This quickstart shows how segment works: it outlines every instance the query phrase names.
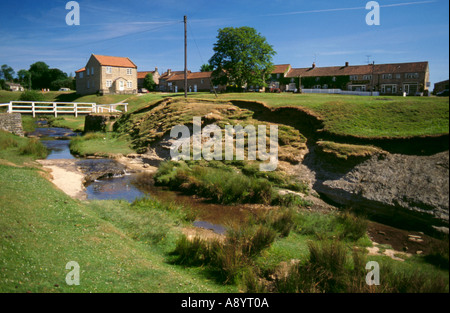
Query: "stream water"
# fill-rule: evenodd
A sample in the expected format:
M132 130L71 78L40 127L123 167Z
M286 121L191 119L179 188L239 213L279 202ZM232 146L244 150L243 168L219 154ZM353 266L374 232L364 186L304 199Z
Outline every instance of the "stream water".
M91 159L77 158L71 154L69 147L70 139L78 134L68 129L51 127L46 127L46 121L39 121L37 127L33 133L28 134L28 136L38 137L49 151L47 159L52 160L60 159L67 160L77 160L76 165L85 173L87 182L85 188L88 200L124 200L130 203L139 198L148 197L181 205L191 208L197 212L198 220L194 222L194 226L211 230L222 235L227 231L224 225L235 225L244 221L249 210L243 206L224 206L211 203L162 188L154 186L152 176L136 173L128 173L123 165L113 160L107 159Z

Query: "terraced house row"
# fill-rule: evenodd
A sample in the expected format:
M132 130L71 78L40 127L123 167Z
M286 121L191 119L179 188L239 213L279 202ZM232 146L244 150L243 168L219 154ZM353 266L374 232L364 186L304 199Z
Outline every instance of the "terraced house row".
M302 90L339 90L355 92L375 92L388 95L427 95L429 91L429 62L419 62L388 64L351 65L348 62L341 66L327 67L318 67L314 64L308 68L292 68L290 64L275 65L268 82L268 88L261 88L257 86L243 86L248 89L262 91L282 92L286 91L295 92ZM184 71L176 71L168 70L160 75L157 68L153 71L146 71L138 72L137 66L128 58L124 57L102 56L93 54L84 68L76 71L77 93L82 94L135 94L143 85L144 78L148 74L152 74L158 90L165 92L179 92L184 91ZM213 72L187 72L188 92L213 91L225 91L227 86L214 86L212 82Z

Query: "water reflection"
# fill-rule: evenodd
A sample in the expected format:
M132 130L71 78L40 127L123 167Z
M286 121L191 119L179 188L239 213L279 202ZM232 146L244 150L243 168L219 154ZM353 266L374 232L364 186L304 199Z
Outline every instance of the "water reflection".
M125 200L129 202L133 202L137 198L145 197L147 194L141 190L135 187L132 183L133 179L131 175L126 175L119 177L115 177L96 180L90 184L86 187L86 191L88 200Z

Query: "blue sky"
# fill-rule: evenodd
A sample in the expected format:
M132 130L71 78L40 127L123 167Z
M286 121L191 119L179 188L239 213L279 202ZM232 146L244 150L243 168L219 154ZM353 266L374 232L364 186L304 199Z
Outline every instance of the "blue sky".
M129 57L136 63L140 71L152 70L157 66L161 72L169 69L180 70L184 68L183 16L188 15L188 54L189 70L196 71L212 56L218 28L248 26L253 27L264 36L277 52L274 64L290 64L294 67L309 67L315 61L318 66L344 65L347 61L352 65L366 64L368 60L383 63L430 61L431 83L449 79L449 0L378 0L381 7L381 26L370 26L366 25L366 15L370 12L364 8L369 0L322 0L318 1L290 0L219 0L79 0L80 10L80 26L69 26L64 22L69 11L65 9L67 0L37 1L33 0L17 1L0 0L0 64L9 64L16 71L27 69L33 62L44 61L50 66L71 73L84 66L92 53L97 54Z

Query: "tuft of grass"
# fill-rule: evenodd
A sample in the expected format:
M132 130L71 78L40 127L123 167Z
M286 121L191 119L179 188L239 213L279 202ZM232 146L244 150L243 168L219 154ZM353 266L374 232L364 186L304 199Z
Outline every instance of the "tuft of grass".
M88 133L83 136L74 137L71 141L69 146L71 151L73 154L85 157L86 156L96 156L107 157L118 154L126 155L134 152L129 146L129 142L126 135L121 135L114 133Z
M303 212L296 215L296 232L303 235L314 235L318 240L335 239L346 240L351 242L355 242L367 235L368 220L348 212L323 214L317 213Z
M368 158L376 154L385 153L384 151L379 148L373 146L363 145L346 144L338 143L327 141L318 141L317 145L321 153L328 154L342 160L347 160L350 158L362 158L360 159Z
M31 156L36 159L43 159L48 156L48 151L46 147L37 139L32 139L28 140L26 144L24 146L20 147L19 152L22 156L23 155Z
M284 276L275 280L274 287L276 292L289 293L359 293L366 292L401 293L448 293L448 282L441 275L432 275L416 270L398 270L398 265L394 265L385 259L380 260L380 286L368 286L365 281L367 273L364 269L368 258L365 253L355 250L351 253L345 245L336 241L324 241L322 242L312 242L308 244L310 254L307 260L292 266Z
M0 131L0 159L5 159L12 162L17 164L25 162L29 160L44 159L48 154L46 147L38 140L33 138L33 139L18 136L4 131Z
M205 167L194 165L190 167L184 162L178 163L168 162L162 164L155 176L155 183L159 185L166 185L174 189L204 197L209 198L218 203L225 204L248 203L255 203L270 204L273 196L273 192L271 183L265 179L248 177L232 171L221 168L209 167Z

